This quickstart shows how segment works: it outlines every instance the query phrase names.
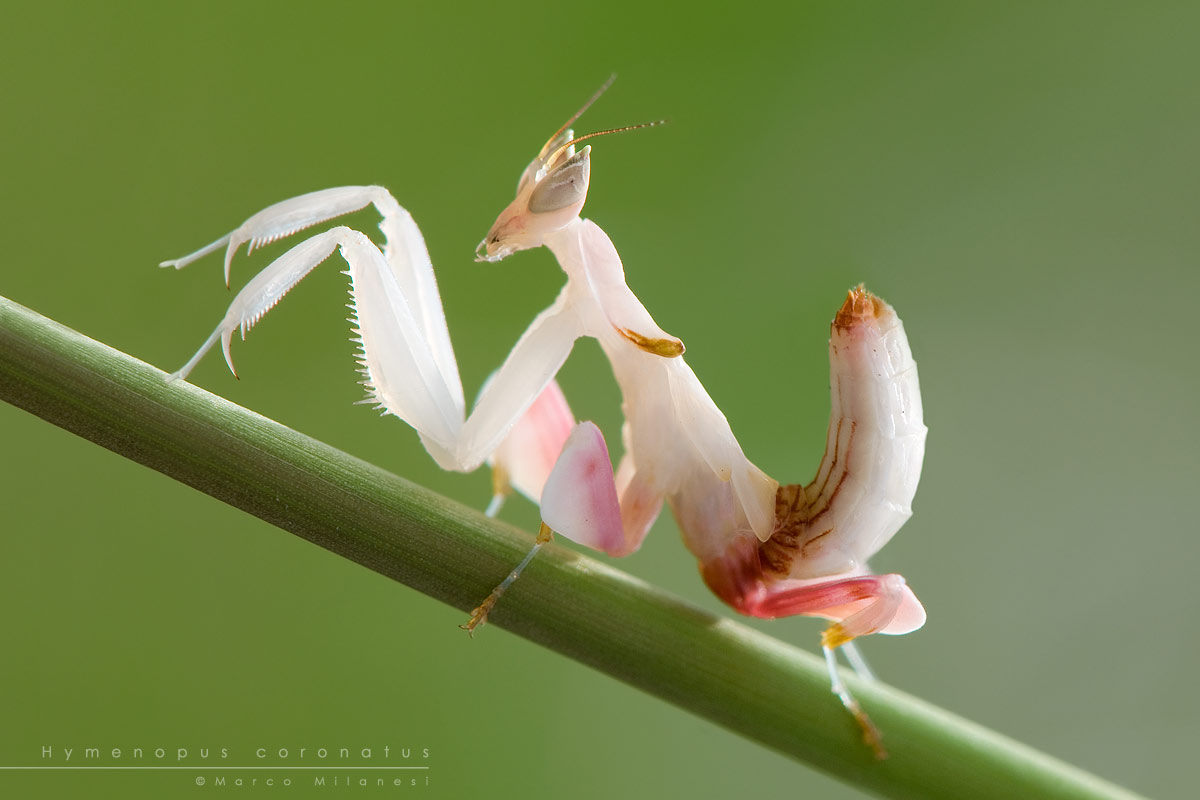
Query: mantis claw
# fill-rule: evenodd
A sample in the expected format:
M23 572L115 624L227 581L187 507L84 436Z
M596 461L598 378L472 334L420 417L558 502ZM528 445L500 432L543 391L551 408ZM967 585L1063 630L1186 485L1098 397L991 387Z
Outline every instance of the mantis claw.
M472 639L474 638L475 630L485 624L487 619L488 614L497 600L489 598L490 602L486 601L472 611L468 622L458 626L460 629L465 630Z

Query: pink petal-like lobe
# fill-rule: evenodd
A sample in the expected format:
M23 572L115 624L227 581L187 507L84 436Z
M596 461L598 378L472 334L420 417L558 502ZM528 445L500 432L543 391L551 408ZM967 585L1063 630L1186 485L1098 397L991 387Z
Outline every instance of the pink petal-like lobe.
M613 471L605 441L599 429L592 422L581 422L572 430L544 486L541 501L541 518L554 532L583 545L610 553L620 552L624 545L624 536Z
M536 503L540 502L544 486L575 424L575 419L557 382L552 380L520 418L488 461L503 471L512 487Z

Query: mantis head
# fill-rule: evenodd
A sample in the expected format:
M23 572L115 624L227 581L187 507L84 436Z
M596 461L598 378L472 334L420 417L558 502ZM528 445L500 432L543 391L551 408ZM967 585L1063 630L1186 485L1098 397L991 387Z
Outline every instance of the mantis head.
M485 237L476 248L476 261L496 262L515 252L540 246L547 234L562 228L578 217L586 200L590 174L590 145L576 151L575 144L603 135L663 124L662 120L599 131L576 137L570 127L613 82L615 74L549 139L521 175L515 198L500 214Z
M498 261L517 251L540 246L545 235L566 226L572 220L578 217L586 199L590 173L590 145L576 153L571 137L572 131L568 128L550 140L525 170L519 182L515 199L501 213L476 251L476 261Z

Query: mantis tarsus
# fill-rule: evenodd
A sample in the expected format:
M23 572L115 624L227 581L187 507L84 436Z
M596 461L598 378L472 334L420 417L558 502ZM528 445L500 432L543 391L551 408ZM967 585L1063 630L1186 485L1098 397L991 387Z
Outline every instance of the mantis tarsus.
M682 357L683 343L660 328L626 283L622 263L609 237L594 223L580 217L590 180L590 145L575 149L583 140L626 128L574 137L571 126L608 84L549 139L520 177L516 195L476 250L477 260L496 261L541 244L552 250L568 279L555 302L535 319L482 391L469 416L428 251L413 219L382 186L350 186L318 191L280 202L256 214L228 235L183 258L161 264L179 268L224 247L227 284L233 255L243 243L251 249L372 204L381 213L382 249L357 230L340 225L310 237L275 260L239 291L223 320L196 354L169 379L183 378L218 340L232 371L230 344L234 331L244 334L301 279L338 249L347 263L367 401L410 424L441 468L468 472L490 459L497 487L492 514L511 485L540 504L543 524L529 557L477 608L466 628L474 630L552 531L617 557L637 550L666 500L707 584L721 599L743 614L767 618L804 614L833 620L821 638L834 690L859 722L867 742L882 756L878 732L839 678L834 650L845 645L856 669L867 670L849 643L869 633L906 633L922 626L925 612L900 575L872 575L866 563L910 517L923 457L925 435L916 370L902 325L890 306L861 287L852 289L833 321L830 345L832 411L825 455L812 483L781 486L748 461L726 420ZM623 456L614 475L603 436L592 423L576 423L553 379L581 335L595 338L608 358L623 395Z

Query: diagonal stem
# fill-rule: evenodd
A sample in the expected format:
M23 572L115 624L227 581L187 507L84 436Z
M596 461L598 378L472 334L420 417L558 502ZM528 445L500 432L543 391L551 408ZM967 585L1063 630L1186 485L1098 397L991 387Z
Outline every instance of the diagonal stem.
M889 760L877 762L829 688L823 663L818 658L737 623L707 614L656 588L590 558L549 545L513 592L489 617L494 624L593 667L784 754L889 798L1133 798L1132 793L887 686L845 677L886 736ZM0 297L0 399L218 498L327 549L465 611L470 610L530 547L528 535L186 383L165 385L162 372Z

